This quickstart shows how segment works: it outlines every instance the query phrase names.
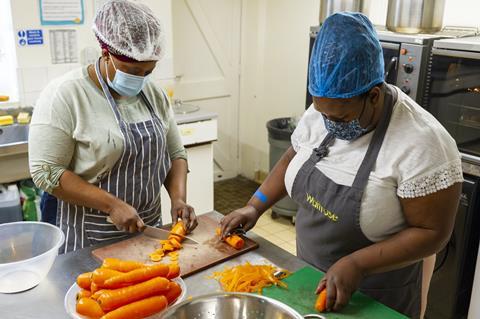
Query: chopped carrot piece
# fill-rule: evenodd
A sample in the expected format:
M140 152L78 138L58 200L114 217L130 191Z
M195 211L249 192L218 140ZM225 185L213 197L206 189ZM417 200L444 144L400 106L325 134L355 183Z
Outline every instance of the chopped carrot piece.
M148 255L150 256L150 260L154 262L158 262L161 261L163 256L155 253Z
M326 308L327 292L326 289L323 289L318 296L315 305L315 309L319 312L323 312L327 309Z

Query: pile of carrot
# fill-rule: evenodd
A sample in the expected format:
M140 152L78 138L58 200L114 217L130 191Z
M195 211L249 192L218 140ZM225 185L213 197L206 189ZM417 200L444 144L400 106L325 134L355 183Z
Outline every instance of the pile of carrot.
M288 288L286 284L280 280L286 277L291 273L284 271L285 275L280 278L275 277L274 274L277 269L271 265L253 265L247 262L247 263L224 269L223 271L214 272L211 278L218 280L224 291L231 292L235 292L262 293L263 288L274 285L284 288Z
M113 258L106 258L101 267L91 272L80 274L77 278L77 284L81 289L77 295L76 312L91 319L140 319L150 316L163 310L169 305L175 302L182 292L181 288L173 279L180 275L180 269L178 264L163 264L147 265L138 262L121 260Z
M149 255L151 261L156 262L161 261L163 257L167 254L169 256L172 263L178 263L178 257L179 255L178 250L182 249L182 244L181 244L185 237L186 233L186 229L183 222L179 221L173 226L169 236L167 240L161 240L160 243L161 247Z
M235 234L233 234L231 235L226 237L224 240L226 243L238 250L238 249L242 249L244 245L244 241L243 238ZM221 230L220 228L216 228L216 234L217 236L221 236Z

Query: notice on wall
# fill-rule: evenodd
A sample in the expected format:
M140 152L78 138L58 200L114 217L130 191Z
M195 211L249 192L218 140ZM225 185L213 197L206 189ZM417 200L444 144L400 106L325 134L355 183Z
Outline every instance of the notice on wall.
M83 24L84 20L84 9L83 0L40 0L40 16L42 25L74 25Z
M17 31L18 40L18 44L21 46L40 45L44 44L43 33L44 32L40 29L31 29L23 30L24 29Z
M78 63L79 60L78 55L77 32L76 30L66 29L60 29L56 30L50 30L49 34L51 53L52 64L74 63Z

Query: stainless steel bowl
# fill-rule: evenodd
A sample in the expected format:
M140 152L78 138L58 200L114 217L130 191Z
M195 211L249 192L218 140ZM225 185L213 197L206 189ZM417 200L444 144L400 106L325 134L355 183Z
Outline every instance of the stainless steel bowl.
M443 17L445 5L445 0L389 0L386 25L387 29L394 32L407 33L433 33L441 30L443 21Z
M258 295L246 293L216 293L196 297L190 300L187 300L169 309L160 316L164 319L216 319L220 318L237 319L297 319L310 318L325 319L325 317L317 314L307 315L303 317L293 309L285 304L270 298Z

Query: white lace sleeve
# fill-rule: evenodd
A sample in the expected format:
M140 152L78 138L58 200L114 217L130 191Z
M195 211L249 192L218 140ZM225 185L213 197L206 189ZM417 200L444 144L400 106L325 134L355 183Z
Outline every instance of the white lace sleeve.
M460 160L455 160L438 167L421 176L411 179L400 184L397 190L397 195L402 198L413 198L425 196L447 188L457 182L463 182L463 174Z

